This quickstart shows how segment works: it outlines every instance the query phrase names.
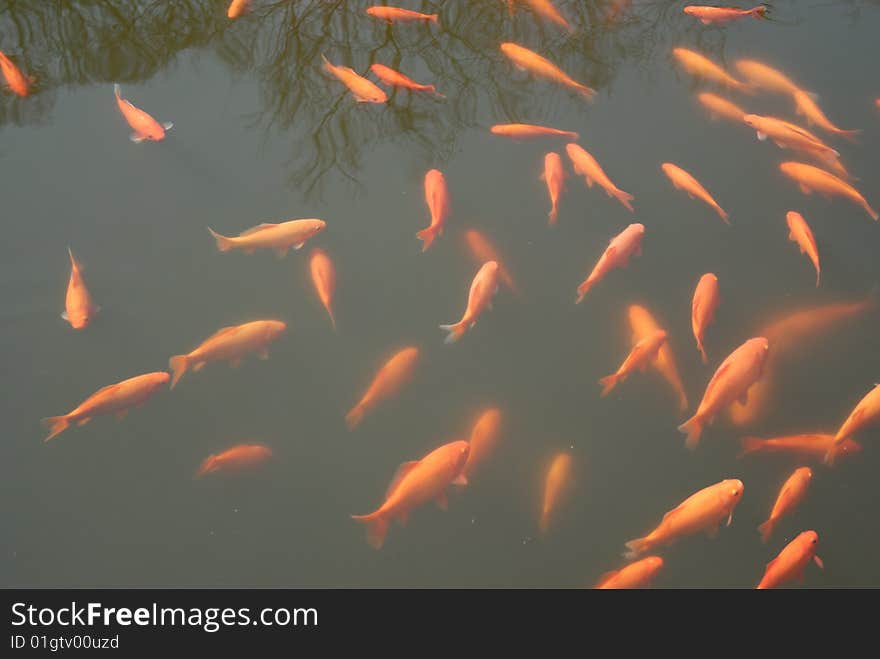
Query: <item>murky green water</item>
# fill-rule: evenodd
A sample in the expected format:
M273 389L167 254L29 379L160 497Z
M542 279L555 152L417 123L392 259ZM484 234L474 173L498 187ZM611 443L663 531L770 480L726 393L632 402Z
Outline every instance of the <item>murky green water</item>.
M830 469L817 465L809 497L765 547L756 532L797 459L768 457L737 461L738 437L835 429L879 376L876 311L837 325L802 347L786 367L768 413L749 429L716 422L693 455L684 449L673 394L657 374L636 375L602 401L596 381L619 366L630 348L625 308L641 302L667 327L693 409L718 362L780 311L863 297L878 285L880 228L846 200L803 196L776 168L789 155L730 122L711 122L692 97L701 86L675 66L669 53L676 44L696 48L729 65L744 55L774 64L821 97L822 108L838 125L864 130L857 145L830 138L870 202L880 204L880 113L877 109L880 2L773 3L778 21L706 29L681 12L681 2L639 2L610 25L602 19L609 2L557 2L579 31L571 38L522 9L510 18L504 2L487 0L399 3L441 15L441 26L383 26L363 14L364 2L255 2L252 14L230 23L224 2L0 3L0 48L38 81L32 97L0 96L2 344L3 586L583 586L622 564L623 543L650 530L665 512L696 490L729 476L743 479L746 491L731 524L715 539L689 538L661 552L667 564L655 585L665 587L751 587L786 541L802 529L817 529L826 570L808 568L806 586L878 586L877 429L862 432L863 453ZM476 411L491 405L502 408L505 430L497 452L445 513L426 505L376 553L348 515L373 511L397 465L468 432ZM44 444L40 418L66 412L103 385L166 366L169 356L190 350L219 327L262 317L285 319L290 329L265 363L251 358L237 370L213 363L125 418L100 418ZM489 125L516 120L574 130L619 186L635 195L636 220L647 225L643 257L609 276L575 308L575 290L613 236L634 219L616 201L570 177L555 230L546 227L547 191L538 178L544 153L559 141L517 143L488 134ZM311 243L328 251L338 270L337 335L311 289L307 248L278 261L270 254L219 254L205 226L232 235L253 224L320 216L328 228ZM459 319L475 268L461 240L465 228L479 228L496 244L525 294L520 301L502 289L489 313L458 344L447 346L437 325ZM376 60L438 87L447 101L397 91L387 106L361 105L320 70L320 54L363 72ZM384 358L406 343L424 351L412 385L350 433L342 421ZM514 70L497 49L500 41L515 41L544 54L599 92L595 103ZM542 472L554 451L571 447L576 485L546 538L536 539ZM260 471L192 480L205 456L248 439L268 444L276 457ZM723 303L707 338L711 366L701 365L690 329L690 298L701 273L711 270L719 276ZM452 208L445 235L423 254L414 233L428 224L421 179L434 166L446 173ZM61 320L72 246L101 312L89 329L77 333ZM135 105L176 125L164 142L133 145L112 96L113 81ZM669 185L658 166L668 159L695 173L731 215L731 227ZM784 215L788 209L801 211L816 233L823 264L822 286L816 291L811 265L787 239ZM791 105L777 97L731 97L747 109L792 119Z

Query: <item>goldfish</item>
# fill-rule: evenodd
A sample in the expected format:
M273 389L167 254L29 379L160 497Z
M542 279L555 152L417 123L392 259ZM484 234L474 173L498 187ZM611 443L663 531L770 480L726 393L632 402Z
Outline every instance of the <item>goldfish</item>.
M34 81L33 77L25 76L6 54L0 51L0 70L10 90L17 95L21 97L26 97L30 92L30 87Z
M251 0L232 0L227 9L227 17L230 19L235 19L243 15L248 10Z
M751 86L755 88L791 96L801 90L794 82L784 74L777 70L756 60L742 59L735 62L735 66L739 73L746 78Z
M820 264L818 250L814 236L808 224L801 214L794 211L788 211L786 215L786 221L790 231L789 235L789 239L797 244L801 253L806 253L814 265L816 272L816 287L819 287L820 281Z
M332 307L332 300L335 292L336 282L336 278L335 269L332 261L323 250L317 248L312 251L312 255L310 261L310 271L315 290L321 302L328 314L335 332L336 327L335 317Z
M501 52L510 59L516 67L521 70L528 71L534 75L548 79L576 91L588 100L592 100L596 93L594 89L576 81L549 60L535 52L515 43L505 42L500 45Z
M758 527L763 543L767 543L776 525L780 519L794 510L804 498L812 478L812 470L807 467L802 467L795 470L786 481L779 493L768 519Z
M439 98L445 98L445 96L437 91L434 85L428 84L421 84L416 82L405 75L387 66L377 63L373 63L370 68L373 73L384 83L390 86L401 87L416 91L421 91L433 94Z
M169 367L172 372L171 389L175 387L184 374L191 369L197 373L210 361L228 361L232 367L237 367L246 353L257 352L259 359L268 359L268 344L281 336L286 330L286 323L276 320L258 320L235 326L223 327L206 339L196 348L187 354L172 356L169 360Z
M676 46L672 51L673 55L687 72L694 76L713 81L722 85L742 92L751 93L751 88L744 83L737 80L728 74L724 69L701 54L691 50Z
M834 435L813 433L777 437L766 439L755 437L745 437L741 439L742 449L738 457L760 453L776 453L793 455L803 459L809 458L821 460L834 445ZM853 455L861 452L861 445L850 439L845 439L836 450L837 455Z
M880 109L880 97L878 97L875 101L875 106L878 108L876 109Z
M546 183L551 203L551 208L548 214L548 221L550 225L555 225L558 217L558 200L564 188L565 173L561 156L555 152L550 152L545 155L544 164L544 170L540 178Z
M470 447L467 441L459 440L441 446L428 454L420 460L401 463L386 492L385 500L377 510L367 515L353 515L351 518L366 525L368 541L373 548L380 549L383 545L391 520L396 519L401 525L405 525L412 510L429 501L435 500L444 511L448 505L446 490L450 485L467 485L467 479L462 472L468 460Z
M164 139L167 131L173 128L173 123L169 122L160 123L150 115L132 104L121 96L121 89L118 84L114 84L114 92L119 110L134 132L130 136L130 140L135 143L140 143L145 140L154 141L160 141Z
M366 13L375 18L387 21L389 23L395 22L420 21L439 23L439 18L438 14L426 14L401 8L388 6L376 6L367 7Z
M553 457L545 478L542 506L539 524L539 528L542 534L547 532L552 514L558 507L569 486L572 466L572 458L570 454L561 451Z
M419 359L420 353L419 348L410 346L400 350L384 363L374 377L366 392L355 406L346 414L345 421L350 431L356 428L362 421L366 413L382 402L396 395L412 378L413 373Z
M713 118L718 117L722 117L735 122L741 122L746 113L745 111L735 104L723 98L711 93L704 92L697 95L698 101L708 110Z
M133 377L98 390L81 403L76 408L64 415L45 418L41 422L51 431L44 441L49 441L68 428L72 424L83 426L96 417L115 413L118 419L124 418L130 409L145 402L159 389L169 383L170 375L165 372L152 372Z
M575 132L537 125L517 123L510 124L498 124L490 127L490 132L496 135L510 137L514 139L527 139L539 137L562 137L571 140L575 140L579 139L579 134Z
M576 304L581 302L592 287L602 279L612 270L616 268L627 267L631 255L641 256L641 243L645 230L644 225L636 223L630 225L610 241L609 245L605 250L588 277L578 286Z
M424 186L425 200L430 212L431 218L429 226L416 234L417 238L423 242L422 251L427 251L437 236L442 235L449 209L449 197L444 175L438 169L431 169L426 174L424 180Z
M679 427L679 431L687 435L686 446L692 450L696 447L705 426L711 424L718 413L727 407L735 400L740 400L743 404L747 401L749 388L761 379L770 346L766 337L756 337L748 340L730 354L718 368L708 384L702 400L695 415Z
M685 191L691 199L698 198L715 210L716 212L726 224L730 224L729 219L729 214L721 208L715 200L703 186L690 174L676 165L667 162L661 165L662 170L670 180L675 188Z
M487 309L492 310L492 298L498 289L499 267L497 261L489 261L483 264L473 279L469 292L467 306L461 320L456 323L438 326L448 333L445 340L447 344L455 342L463 336L467 329L473 327L481 314Z
M768 589L775 588L793 579L802 580L805 568L812 560L820 568L824 568L823 561L815 554L818 542L818 535L815 531L809 530L801 533L784 548L777 557L767 564L765 572L756 589Z
M715 312L719 304L719 297L717 276L712 273L707 273L702 276L698 283L694 293L692 304L692 328L695 339L704 364L708 363L707 355L704 346L704 336L706 328L714 321Z
M637 370L645 371L647 367L656 357L661 347L666 341L668 337L665 331L659 330L640 340L633 348L623 363L616 372L599 380L599 384L603 387L600 397L605 397L621 382L625 380L631 373Z
M866 427L880 420L880 384L878 384L863 397L840 427L835 436L832 448L825 454L825 464L833 464L838 448L849 438Z
M688 398L676 365L670 342L668 340L660 348L654 360L652 365L672 387L678 398L679 411L684 412L688 406ZM635 344L646 336L660 329L659 324L645 307L638 305L630 305L628 309L628 318L632 333L631 343Z
M199 478L207 474L219 471L236 471L259 465L272 456L272 451L269 447L259 444L239 444L217 454L213 454L207 457L201 464L194 477Z
M847 130L839 128L832 123L821 110L816 102L810 94L799 89L793 96L796 108L796 113L805 117L805 118L810 125L815 125L827 132L852 140L862 131L858 130Z
M787 148L809 153L816 152L820 157L835 159L839 157L839 152L826 145L813 134L806 130L794 124L773 117L747 114L742 118L745 124L756 130L757 135L760 140L769 138L781 148Z
M490 261L495 261L498 265L498 275L501 282L511 290L514 294L519 295L519 290L508 270L503 264L498 252L489 240L481 233L475 230L467 230L464 234L465 242L475 261L480 264Z
M273 250L278 258L284 258L291 247L296 250L301 249L305 242L325 229L326 223L319 219L310 218L290 220L279 223L263 223L243 231L236 237L229 237L219 234L208 226L208 230L216 241L219 252L225 252L235 249L242 249L248 256L258 249L264 248Z
M722 520L727 519L726 526L731 525L734 509L741 499L744 488L743 483L737 479L727 479L702 489L689 497L676 507L665 514L659 525L646 536L627 542L626 557L632 559L657 548L672 543L681 537L706 531L711 538L716 535Z
M498 408L488 408L481 413L472 429L469 441L470 450L468 459L462 471L466 478L470 478L475 468L487 458L494 450L500 435L502 414Z
M577 144L569 143L565 148L571 160L575 174L584 176L587 186L591 188L594 182L604 189L609 197L614 197L626 208L631 212L635 212L630 202L634 196L621 190L612 182L592 155Z
M602 575L594 588L599 589L642 589L648 587L665 563L660 556L649 556L632 563L619 570L608 572Z
M870 206L866 199L853 187L841 179L819 168L799 162L784 162L779 165L781 172L799 184L800 191L808 195L815 190L827 198L834 196L842 196L862 207L872 219L876 221L880 220L880 214Z
M322 54L323 66L324 70L335 77L349 89L358 103L364 102L377 103L385 103L387 100L387 96L384 91L372 82L359 74L349 67L334 65Z
M564 29L570 34L574 34L574 29L571 25L553 4L550 0L522 0L537 14L542 18Z
M683 8L683 12L698 19L705 25L716 23L725 23L751 16L756 19L765 19L768 9L765 5L759 5L749 9L742 9L726 7L721 7L697 5L688 5Z
M73 329L84 329L90 322L92 318L100 309L93 301L81 273L81 269L69 247L68 251L71 264L71 271L65 301L65 311L61 314L62 318L70 324Z

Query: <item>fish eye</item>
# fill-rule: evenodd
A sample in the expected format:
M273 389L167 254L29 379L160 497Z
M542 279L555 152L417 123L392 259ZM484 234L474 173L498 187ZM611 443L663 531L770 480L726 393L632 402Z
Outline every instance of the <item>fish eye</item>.
M733 489L731 492L733 497L738 496L739 492L737 489Z

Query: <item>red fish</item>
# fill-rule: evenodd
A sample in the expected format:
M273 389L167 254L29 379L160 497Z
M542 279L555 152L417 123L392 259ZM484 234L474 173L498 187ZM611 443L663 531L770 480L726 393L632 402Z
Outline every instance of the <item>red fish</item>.
M30 87L34 81L34 78L25 76L6 54L0 51L0 70L10 90L14 93L21 97L26 97L30 92Z
M703 343L706 328L714 321L714 315L719 303L719 298L717 277L712 273L707 273L702 276L697 285L692 302L692 328L703 363L708 363L707 355Z
M794 579L803 580L803 574L806 567L812 560L818 567L823 568L823 563L816 553L818 542L818 534L813 530L803 532L784 548L776 558L767 564L764 575L756 589L768 589L775 588Z
M657 356L660 349L667 341L667 335L665 331L659 330L639 341L633 348L623 363L616 372L599 380L599 384L603 387L601 397L605 397L615 388L617 384L623 381L633 372L637 370L645 371L649 365Z
M444 176L438 169L431 169L425 175L424 184L425 200L430 212L431 218L430 225L416 234L417 238L423 242L422 251L427 251L437 236L442 235L449 209L449 197Z
M453 343L462 337L468 328L473 327L481 314L486 310L492 310L492 298L498 289L499 269L497 262L489 261L484 263L473 279L469 293L467 307L460 321L447 325L440 325L440 329L448 332L445 343Z
M118 84L114 84L114 92L120 112L134 132L129 136L132 142L139 143L145 140L152 141L160 141L164 139L167 131L173 127L173 123L169 122L160 123L146 112L138 108L121 96L121 89Z
M218 454L212 454L202 462L196 474L196 478L218 471L236 471L253 467L259 465L272 456L272 451L269 447L259 444L240 444L232 447Z
M641 256L641 243L645 230L644 225L636 223L630 225L622 232L612 239L593 269L590 275L578 286L576 304L580 303L592 287L607 275L611 270L627 266L631 255Z
M401 73L382 64L375 63L370 66L372 72L385 84L394 87L401 87L416 91L422 91L431 93L440 98L445 98L445 96L436 91L435 85L418 83Z
M558 200L564 188L565 173L561 156L555 152L550 152L545 155L544 164L544 170L540 178L546 183L551 203L551 209L548 215L548 223L555 226L558 216Z

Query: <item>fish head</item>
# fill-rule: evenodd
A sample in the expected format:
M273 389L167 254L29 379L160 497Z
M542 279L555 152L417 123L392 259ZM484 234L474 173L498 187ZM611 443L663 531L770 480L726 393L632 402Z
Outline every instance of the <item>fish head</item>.
M68 321L72 328L78 330L86 328L89 324L91 320L90 311L78 311L68 315Z
M862 450L862 446L857 442L848 438L838 445L836 453L837 456L846 455L854 455L860 453Z
M818 534L813 530L809 530L801 533L797 538L797 542L810 551L815 553L818 543Z
M285 332L288 326L282 321L272 320L266 322L266 330L267 338L271 340L279 336Z
M311 223L311 228L310 235L312 236L316 235L321 232L326 228L326 222L322 220L318 219L314 219L310 221Z
M152 374L151 382L154 388L158 388L166 385L170 382L171 378L170 374L166 372L162 371Z
M371 90L369 94L366 98L369 102L378 103L385 103L388 99L387 95L382 89L376 88L375 90Z
M745 114L742 119L745 124L752 128L757 130L759 126L760 122L760 118L756 115L752 114Z
M659 556L649 556L641 560L642 563L649 572L653 573L660 570L663 567L664 563L663 559Z
M731 510L735 507L742 497L744 490L744 486L741 480L737 479L728 479L722 482L721 495L726 504L726 509Z
M470 451L470 445L468 441L464 440L458 440L449 444L450 454L450 458L453 464L456 473L460 472L464 467L468 459Z

